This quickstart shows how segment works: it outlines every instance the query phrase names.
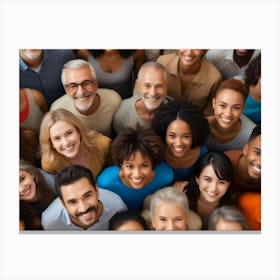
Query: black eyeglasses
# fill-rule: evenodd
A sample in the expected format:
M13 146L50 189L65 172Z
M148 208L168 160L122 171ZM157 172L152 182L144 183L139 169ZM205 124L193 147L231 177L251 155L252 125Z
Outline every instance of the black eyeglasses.
M86 80L79 84L75 83L73 83L65 84L65 87L70 91L73 93L77 92L79 86L80 86L84 89L86 90L90 90L91 88L91 87L95 81L96 80Z

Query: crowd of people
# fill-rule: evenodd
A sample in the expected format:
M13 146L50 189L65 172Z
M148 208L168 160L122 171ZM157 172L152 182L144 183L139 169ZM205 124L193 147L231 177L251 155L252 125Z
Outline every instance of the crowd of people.
M113 49L99 50L73 50L20 49L19 53L20 99L19 220L19 231L34 230L59 231L100 230L129 231L231 231L261 230L261 50L236 49L120 50Z

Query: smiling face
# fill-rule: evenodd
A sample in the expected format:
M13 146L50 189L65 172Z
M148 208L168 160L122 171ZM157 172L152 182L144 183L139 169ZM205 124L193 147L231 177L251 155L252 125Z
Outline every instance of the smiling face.
M80 150L80 135L76 128L72 125L65 121L57 121L54 125L50 127L50 139L54 149L59 153L68 158L72 159L77 156Z
M187 212L174 202L165 202L157 205L152 216L152 224L155 230L161 231L168 230L173 230L171 231L180 230L186 230L187 228Z
M138 150L134 155L127 160L124 160L122 164L121 163L120 177L124 184L132 188L136 189L140 189L144 187L152 181L154 177L153 165L151 159L148 157L143 157L143 156Z
M255 180L259 180L261 177L261 135L259 135L244 146L243 150L243 154L247 157L246 158L247 169L249 177Z
M91 185L87 178L80 178L79 180L66 186L61 186L62 202L69 214L71 221L76 225L83 228L87 228L94 224L98 220L99 216L99 203L98 198L99 194L97 190Z
M244 108L244 99L243 95L239 92L229 89L225 89L221 91L213 99L212 103L214 111L214 115L219 126L223 128L229 128L231 127L238 122Z
M217 202L221 199L228 189L230 185L230 182L225 180L220 180L215 173L212 165L207 165L203 170L200 175L200 176L195 178L200 190L200 197L202 201L207 201L205 202L213 203Z
M36 195L36 184L34 180L34 175L24 170L20 170L19 173L19 196L20 200L29 201L35 200L34 199Z
M178 158L180 158L184 156L191 148L192 142L193 140L192 135L192 131L189 125L189 124L182 120L178 119L176 119L168 125L166 132L166 143L168 147L171 151L174 156Z
M180 49L179 52L179 63L184 67L194 67L200 65L203 58L206 52L205 50L199 49Z
M142 99L146 107L150 110L154 110L158 108L163 101L165 97L167 94L167 82L162 69L157 69L150 67L146 67L141 71L141 75L137 81L138 92L139 91L142 97Z
M65 84L68 86L65 86L65 90L68 95L72 97L75 106L78 110L82 111L86 111L92 106L93 102L98 86L97 80L93 77L89 67L86 66L78 69L65 69ZM75 88L75 84L81 84L82 82L84 86L79 85L78 88Z

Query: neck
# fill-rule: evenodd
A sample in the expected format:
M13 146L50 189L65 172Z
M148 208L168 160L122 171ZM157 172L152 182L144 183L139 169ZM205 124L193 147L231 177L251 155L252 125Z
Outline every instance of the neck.
M74 105L76 109L80 114L87 115L91 115L96 112L100 105L100 97L97 93L93 98L93 100L91 105L88 109L84 110L82 110L75 105L75 102Z

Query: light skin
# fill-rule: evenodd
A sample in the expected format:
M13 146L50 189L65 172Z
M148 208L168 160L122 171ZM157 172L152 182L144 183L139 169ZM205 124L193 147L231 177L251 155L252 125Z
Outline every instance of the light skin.
M19 52L21 57L28 66L31 67L35 68L39 66L41 64L42 58L42 50L40 49L21 49Z
M135 154L128 159L123 161L121 165L121 167L119 175L122 182L127 186L131 188L138 189L140 189L144 187L150 183L153 179L155 174L153 169L153 165L151 159L148 157L143 157L143 156L138 150Z
M82 228L86 229L96 223L101 215L103 210L102 204L98 200L99 194L98 189L91 185L87 178L81 178L75 182L68 185L61 185L62 202L68 213L73 224Z
M220 218L216 225L215 230L220 231L239 231L243 230L241 224L239 222L227 221L221 218Z
M257 181L261 179L261 135L259 135L248 143L244 145L243 152L244 157L241 158L241 162L240 163L244 168L241 169L246 170L245 175L245 177L251 180Z
M145 67L141 72L140 79L136 80L138 90L142 97L142 100L137 101L136 105L136 109L138 109L142 112L153 111L157 109L163 101L167 94L167 83L164 74L163 70L149 67Z
M200 196L199 198L202 202L209 203L218 203L220 200L224 195L228 189L230 185L230 182L225 180L220 180L215 173L212 165L207 165L202 171L199 177L196 177L195 179L199 187L200 192Z
M80 141L80 135L78 131L74 126L69 123L65 121L57 121L54 125L50 127L50 139L54 149L59 153L66 157L67 158L74 160L79 155L81 142Z
M187 228L187 214L186 210L181 208L180 206L173 202L166 201L166 202L158 204L155 208L154 212L152 215L152 224L154 229L158 231L165 231L186 230Z
M19 196L20 200L29 201L34 201L36 198L36 184L34 180L34 175L24 170L20 170L19 173Z
M87 85L83 87L79 84L77 91L71 90L71 86L64 86L66 93L73 99L74 105L79 112L83 114L87 114L92 113L98 108L95 108L97 104L93 104L96 96L96 92L98 87L98 83L95 77L93 77L89 67L86 66L79 69L65 69L65 83L66 85L86 83ZM94 102L99 104L99 98ZM90 81L95 81L91 83Z
M139 223L137 221L131 220L129 221L127 221L116 229L116 230L123 231L135 231L144 230L143 226Z

